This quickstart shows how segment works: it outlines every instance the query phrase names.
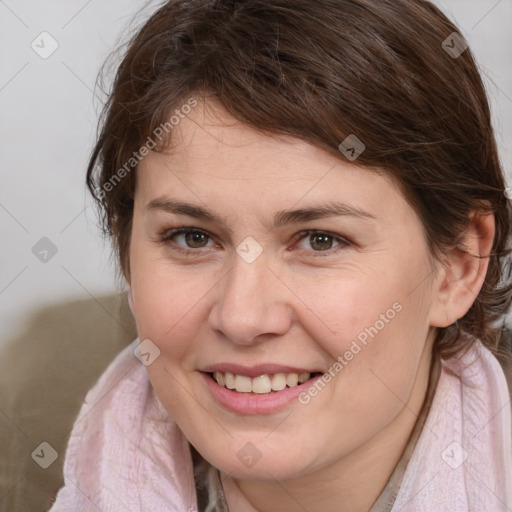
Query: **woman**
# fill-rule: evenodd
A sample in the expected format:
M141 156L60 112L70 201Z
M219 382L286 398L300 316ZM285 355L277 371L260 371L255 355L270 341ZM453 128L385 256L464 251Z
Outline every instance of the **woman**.
M65 463L66 482L52 510L227 510L231 512L324 511L498 511L512 508L512 460L509 392L505 376L511 347L503 326L512 291L509 256L511 210L497 152L486 96L470 50L454 25L430 2L415 0L244 0L173 0L163 4L132 39L120 64L88 171L88 184L101 208L105 230L112 237L140 337L117 357L86 399L72 432Z

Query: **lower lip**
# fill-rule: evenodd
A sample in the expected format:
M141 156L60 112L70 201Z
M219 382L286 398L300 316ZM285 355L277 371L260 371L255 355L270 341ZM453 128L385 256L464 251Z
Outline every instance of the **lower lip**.
M230 390L218 384L209 374L201 373L204 380L214 398L224 407L234 412L242 414L270 414L282 410L297 398L300 394L308 389L322 375L319 375L297 386L279 391L266 394L242 393Z

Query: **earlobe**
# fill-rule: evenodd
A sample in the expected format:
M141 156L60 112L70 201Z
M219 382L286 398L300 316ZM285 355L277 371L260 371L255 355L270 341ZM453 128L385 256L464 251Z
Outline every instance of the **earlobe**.
M470 217L468 227L460 245L450 250L443 262L436 285L434 302L431 312L431 325L437 327L447 327L465 315L476 299L484 283L489 263L489 259L493 244L495 232L495 222L494 215L489 212L474 211Z

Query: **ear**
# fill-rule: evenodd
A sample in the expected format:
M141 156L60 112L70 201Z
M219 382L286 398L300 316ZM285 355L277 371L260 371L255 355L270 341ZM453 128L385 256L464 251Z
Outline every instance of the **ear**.
M474 302L480 291L485 279L489 263L489 257L492 249L495 232L495 219L492 213L480 211L473 211L470 216L468 227L460 245L450 251L440 265L440 270L434 284L434 297L430 317L430 324L435 327L447 327L466 314Z

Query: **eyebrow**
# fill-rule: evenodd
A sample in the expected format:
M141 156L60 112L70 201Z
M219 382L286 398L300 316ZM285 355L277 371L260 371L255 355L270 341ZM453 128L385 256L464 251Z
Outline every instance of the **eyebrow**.
M291 210L283 210L276 213L273 222L267 229L274 229L291 224L296 224L320 219L328 217L341 216L349 216L368 221L376 220L375 216L368 212L348 204L335 202L329 202L306 208ZM163 211L167 213L192 217L207 222L221 224L230 231L226 219L218 215L206 207L162 197L153 200L148 203L145 208L148 211Z

